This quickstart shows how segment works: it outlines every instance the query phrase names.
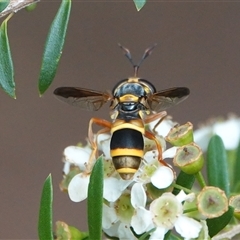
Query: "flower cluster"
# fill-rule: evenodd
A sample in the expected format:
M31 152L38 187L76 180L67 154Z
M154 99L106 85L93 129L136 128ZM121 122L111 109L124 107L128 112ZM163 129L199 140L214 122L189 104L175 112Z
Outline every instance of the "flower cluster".
M150 239L163 239L170 230L174 229L179 235L185 239L190 239L194 238L203 239L208 239L209 234L207 225L205 219L219 217L228 211L228 200L224 192L220 189L216 187L207 187L203 179L201 183L201 176L200 172L203 166L203 155L201 149L195 142L197 140L202 147L202 138L206 139L206 133L208 136L213 132L211 127L197 132L193 135L192 123L187 123L181 126L177 125L169 119L165 119L155 129L156 121L145 127L153 132L158 140L162 147L162 158L165 162L172 158L175 166L179 168L181 172L191 176L196 176L203 188L201 191L193 190L182 185L176 180L177 176L173 166L168 162L164 165L158 161L158 153L154 141L145 138L145 154L139 169L131 180L123 180L113 166L110 154L110 142L111 136L108 134L99 134L95 139L97 143L98 151L101 152L104 160L104 183L103 196L104 200L103 209L102 230L110 237L116 237L120 239L136 239L140 236L147 233ZM63 191L67 191L71 200L75 202L79 202L87 198L88 192L88 186L92 169L94 164L97 160L93 154L91 146L88 143L84 146L69 146L64 151L64 178L60 185ZM167 148L170 144L173 147ZM219 127L215 126L215 130Z

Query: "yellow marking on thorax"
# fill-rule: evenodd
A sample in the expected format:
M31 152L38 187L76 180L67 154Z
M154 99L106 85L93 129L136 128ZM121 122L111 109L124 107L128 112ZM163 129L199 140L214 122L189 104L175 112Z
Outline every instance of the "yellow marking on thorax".
M138 102L139 101L139 97L135 96L131 94L126 94L121 97L119 99L120 102Z

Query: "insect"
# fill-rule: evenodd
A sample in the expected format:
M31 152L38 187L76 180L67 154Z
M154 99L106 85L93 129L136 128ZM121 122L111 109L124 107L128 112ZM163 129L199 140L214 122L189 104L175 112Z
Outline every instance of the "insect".
M166 115L166 109L179 103L187 98L190 92L188 88L182 87L171 88L166 90L156 91L154 85L147 80L138 77L138 70L141 64L151 53L155 45L145 50L145 51L138 65L134 64L129 50L123 46L119 45L125 53L125 55L132 64L134 68L134 76L120 81L116 84L111 93L103 92L75 87L60 87L54 90L54 94L63 101L86 110L97 111L107 102L110 102L110 114L112 122L99 118L91 118L89 125L88 136L95 155L97 151L97 146L92 129L92 125L96 124L103 127L98 133L111 132L110 152L115 168L123 179L131 179L138 169L144 154L144 136L155 141L158 152L158 160L165 165L167 164L162 160L162 149L160 144L152 132L145 130L144 125L160 118L159 123Z

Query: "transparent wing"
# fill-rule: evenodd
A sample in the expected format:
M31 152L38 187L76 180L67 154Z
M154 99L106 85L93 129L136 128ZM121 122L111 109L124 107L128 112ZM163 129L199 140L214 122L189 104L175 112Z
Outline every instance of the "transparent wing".
M98 91L80 88L72 87L60 87L56 89L55 88L54 93L60 100L65 102L73 106L79 107L86 110L95 111L99 110L107 101L111 99L111 96L107 93L100 92Z
M166 90L158 91L148 98L148 103L152 111L156 111L157 112L165 110L170 107L174 106L186 99L190 93L190 91L188 88L182 87L177 87L175 88L171 88Z

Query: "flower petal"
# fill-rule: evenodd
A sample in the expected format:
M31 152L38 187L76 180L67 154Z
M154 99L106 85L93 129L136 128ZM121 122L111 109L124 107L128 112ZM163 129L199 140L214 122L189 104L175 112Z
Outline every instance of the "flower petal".
M158 227L151 235L149 239L151 240L155 240L157 239L159 240L163 240L165 235L168 230L169 229L166 229L162 227Z
M104 229L109 229L118 219L118 217L117 217L115 209L107 206L106 204L103 204L103 212L102 225Z
M131 230L130 231L130 226L129 226L125 224L121 223L119 226L118 231L118 235L120 240L133 240L137 239L133 234Z
M171 185L174 179L174 177L173 170L171 168L164 166L160 166L154 173L151 178L151 181L154 186L160 189L166 188L167 187Z
M141 183L135 183L132 188L131 191L131 203L134 208L141 207L145 207L147 198L146 195L146 194L143 187Z
M123 180L119 178L119 179L114 177L104 178L104 184L103 195L104 199L105 199L110 202L114 202L120 197L122 193L132 181L131 180L129 181Z
M165 137L166 137L172 127L174 127L177 123L172 121L171 119L164 119L157 127L155 130L158 134L159 135ZM150 123L150 129L153 130L153 129L156 125L159 120L159 119L156 120Z
M155 227L152 221L152 216L151 212L142 207L140 207L136 209L135 213L132 218L131 221L131 225L136 233L139 234L141 234Z
M64 162L63 172L66 176L70 171L71 163L68 162Z
M198 237L201 230L202 226L199 222L193 219L183 215L181 215L177 220L174 225L177 232L183 237L187 239L197 238Z
M110 142L111 136L108 134L100 134L98 137L97 141L99 150L101 150L103 152L106 159L111 159L110 150Z
M213 129L214 133L218 135L222 138L224 145L227 150L231 150L236 149L239 143L240 135L240 123L239 119L233 118L223 122L216 122L218 123L214 124Z
M168 158L172 158L176 155L177 149L180 147L172 147L163 152L162 158L164 159Z
M158 156L158 152L155 150L151 150L149 151L148 151L145 153L143 158L146 163L148 164L152 164L156 162Z
M227 150L232 150L237 148L240 138L240 119L238 118L231 118L229 119L221 122L215 119L215 123L214 123L209 126L203 127L195 131L194 132L194 139L197 144L201 147L203 151L206 151L210 139L213 134L217 134L218 135L222 138L224 145Z
M118 235L118 230L120 223L120 221L117 222L113 224L112 225L111 227L107 229L103 228L103 230L108 236L113 237L118 237L116 238L120 237Z
M73 177L73 178L69 184L68 188L68 192L70 199L74 202L79 202L87 198L88 188L89 181L90 179L89 175L83 174L85 173L80 173Z
M206 152L208 145L210 139L212 135L212 127L208 126L209 127L203 127L195 131L194 132L194 142L199 145L204 152Z
M182 189L176 196L177 199L179 199L177 200L181 202L186 201L191 202L195 199L195 195L194 193L186 194L185 193Z
M75 146L70 146L66 148L65 147L64 152L65 160L69 162L78 166L81 170L85 170L86 169L86 165L89 159L90 155L89 151L87 149Z
M109 140L109 138L111 138L110 134L102 133L103 134L99 134L97 140L97 144L100 145L101 145L101 143L107 140Z

